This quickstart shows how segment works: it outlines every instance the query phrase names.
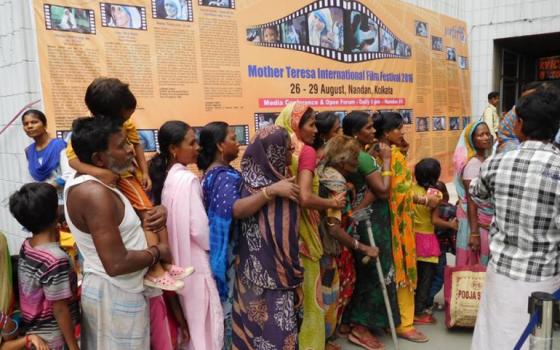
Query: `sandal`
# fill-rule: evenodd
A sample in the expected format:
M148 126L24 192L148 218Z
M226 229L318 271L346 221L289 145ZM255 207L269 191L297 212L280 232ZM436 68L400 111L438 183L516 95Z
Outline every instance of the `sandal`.
M432 315L425 313L414 317L414 324L417 325L432 325L436 324L436 320Z
M173 279L166 271L162 276L158 277L152 276L148 274L144 276L144 285L150 287L168 291L176 291L182 289L184 286L184 282Z
M338 328L336 332L336 336L340 338L344 338L344 339L348 338L349 335L351 331L351 327L349 325L345 324L341 324Z
M385 349L383 344L379 340L378 338L373 335L368 330L368 333L360 335L353 331L348 335L348 341L354 344L362 347L368 350L381 350Z
M194 271L194 267L190 266L185 268L179 267L180 266L169 264L171 265L167 265L163 268L165 268L170 277L176 280L181 280L187 277L193 273Z
M398 337L412 342L419 343L423 343L428 342L429 338L419 331L415 329L409 331L397 334Z
M328 350L342 350L342 346L333 342L334 341L327 341L327 343L325 345L325 349Z

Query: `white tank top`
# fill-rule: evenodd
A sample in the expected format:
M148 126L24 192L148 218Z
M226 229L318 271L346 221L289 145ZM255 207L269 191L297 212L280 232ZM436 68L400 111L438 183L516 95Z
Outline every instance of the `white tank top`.
M68 214L67 199L69 189L87 181L95 181L100 183L118 195L125 207L123 219L118 228L120 232L123 243L127 250L142 250L147 248L147 244L144 232L141 225L141 222L128 199L118 190L105 185L101 181L94 177L89 175L82 175L67 181L64 191L65 206L64 207L67 223L80 251L84 258L83 273L92 273L106 279L114 285L122 289L132 293L139 293L143 291L143 279L146 272L147 268L128 274L112 277L107 274L102 264L93 241L91 234L79 230L72 222Z

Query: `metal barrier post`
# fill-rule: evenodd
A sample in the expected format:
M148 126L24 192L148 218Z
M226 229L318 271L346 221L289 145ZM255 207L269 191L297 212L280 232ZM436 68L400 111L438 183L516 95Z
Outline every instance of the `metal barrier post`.
M558 312L554 308L556 303L553 295L545 292L533 292L529 300L528 312L532 315L537 312L539 313L539 317L530 337L529 341L530 345L530 350L553 350L553 331L555 316Z

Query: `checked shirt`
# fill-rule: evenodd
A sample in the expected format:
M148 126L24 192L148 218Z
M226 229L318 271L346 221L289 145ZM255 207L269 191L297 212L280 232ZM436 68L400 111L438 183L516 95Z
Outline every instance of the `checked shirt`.
M524 141L518 150L498 154L486 160L482 166L479 178L471 181L470 192L475 202L491 203L495 210L495 216L490 229L491 238L490 247L491 258L490 262L497 272L510 278L530 282L539 282L560 274L560 150L551 144L534 141Z

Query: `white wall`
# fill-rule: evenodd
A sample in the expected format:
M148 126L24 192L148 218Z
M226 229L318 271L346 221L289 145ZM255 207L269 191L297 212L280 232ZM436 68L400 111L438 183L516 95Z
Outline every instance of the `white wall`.
M471 106L473 116L480 116L487 103L487 94L494 90L499 91L500 83L500 74L494 65L501 59L500 52L494 52L494 39L560 32L560 1L556 0L402 0L402 1L453 17L463 20L467 23L471 76Z
M40 98L40 85L37 60L36 45L29 0L0 0L0 131L23 106ZM19 224L11 217L8 207L8 196L23 184L29 180L23 149L31 142L22 131L20 119L15 124L0 135L0 231L7 234L11 254L18 253L20 244L25 236ZM36 108L43 108L40 103Z

